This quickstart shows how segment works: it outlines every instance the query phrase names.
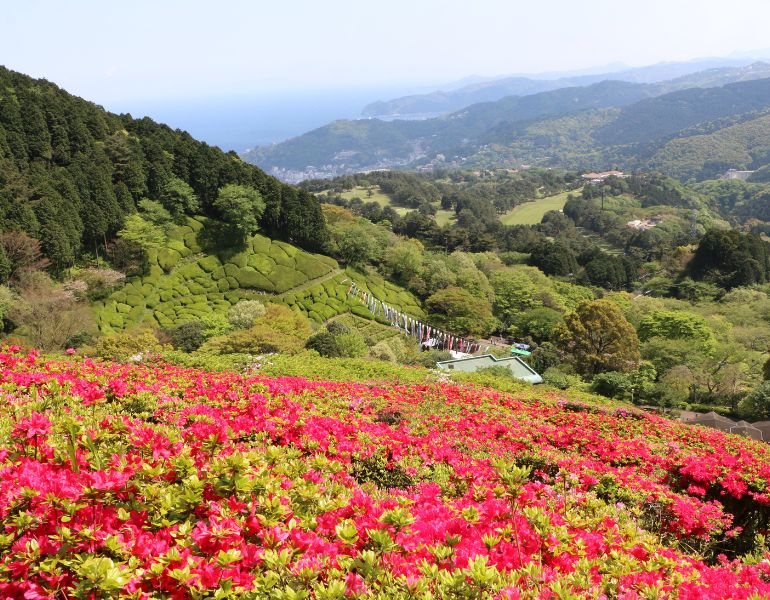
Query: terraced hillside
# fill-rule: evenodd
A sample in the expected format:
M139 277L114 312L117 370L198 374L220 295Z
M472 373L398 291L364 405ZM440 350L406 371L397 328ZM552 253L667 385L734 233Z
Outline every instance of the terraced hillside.
M244 244L236 247L216 239L217 223L204 217L195 217L171 229L164 247L149 252L147 274L130 281L104 301L95 305L99 329L105 333L144 323L169 327L217 313L224 313L240 300L254 298L285 304L319 322L350 312L366 318L373 318L367 308L357 300L347 295L351 282L355 281L360 289L368 290L377 298L411 315L423 316L419 301L411 294L377 276L341 268L337 261L327 256L305 252L294 246L259 235L248 238Z

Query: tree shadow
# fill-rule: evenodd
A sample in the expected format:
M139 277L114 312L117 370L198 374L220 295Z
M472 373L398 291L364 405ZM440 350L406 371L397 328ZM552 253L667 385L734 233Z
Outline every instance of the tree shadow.
M216 254L221 258L227 259L239 253L244 251L247 247L246 241L240 231L234 226L221 222L212 220L208 220L203 228L197 233L197 240L202 251L208 254Z

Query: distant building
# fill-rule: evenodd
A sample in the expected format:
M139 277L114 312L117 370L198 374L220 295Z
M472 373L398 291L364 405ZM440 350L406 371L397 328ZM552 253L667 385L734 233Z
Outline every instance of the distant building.
M642 219L638 219L630 221L627 224L630 228L638 230L645 231L650 229L656 226L661 224L664 220L660 217L651 217L653 218Z
M532 383L543 383L542 377L521 359L515 356L499 359L489 354L443 361L437 363L438 368L444 370L466 372L474 372L480 369L493 366L502 366L508 368L512 373L515 378Z
M613 170L603 172L592 172L586 173L581 176L583 180L593 184L602 182L606 179L611 176L620 177L626 177L622 171Z
M746 181L756 171L750 170L744 170L730 169L722 175L722 179L733 179L742 181Z

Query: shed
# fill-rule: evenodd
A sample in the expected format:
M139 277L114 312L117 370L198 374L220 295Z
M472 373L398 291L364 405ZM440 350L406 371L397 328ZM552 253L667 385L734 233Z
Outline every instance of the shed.
M533 383L542 383L542 377L528 365L523 360L517 356L513 356L499 359L490 354L483 355L437 362L437 367L444 370L467 372L474 372L483 368L495 366L500 366L508 368L512 373L515 378Z
M688 423L696 424L715 429L725 432L729 432L731 427L733 427L736 423L730 419L712 411L708 413L699 415Z
M730 428L730 433L741 435L745 437L750 437L757 440L763 440L763 432L758 428L747 422L742 420L737 422L735 425Z
M760 421L752 423L753 426L761 431L763 435L763 440L770 441L770 421Z

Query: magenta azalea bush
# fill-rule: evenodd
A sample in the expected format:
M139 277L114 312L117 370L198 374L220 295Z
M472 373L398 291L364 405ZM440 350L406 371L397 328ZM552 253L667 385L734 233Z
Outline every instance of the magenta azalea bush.
M769 446L710 430L682 426L659 417L572 402L566 396L533 387L512 395L471 386L322 383L295 378L251 377L157 365L122 365L81 360L52 362L12 349L0 354L0 388L3 406L0 433L0 592L2 598L396 598L761 598L770 595L770 568L764 542L768 521L770 465Z

